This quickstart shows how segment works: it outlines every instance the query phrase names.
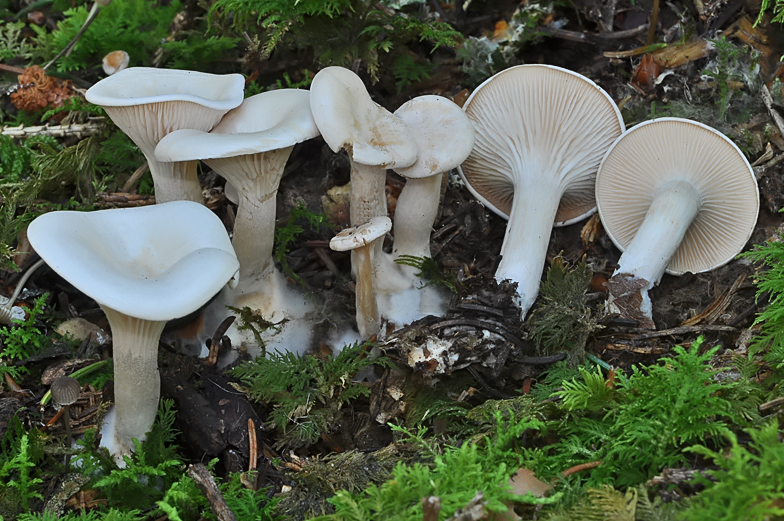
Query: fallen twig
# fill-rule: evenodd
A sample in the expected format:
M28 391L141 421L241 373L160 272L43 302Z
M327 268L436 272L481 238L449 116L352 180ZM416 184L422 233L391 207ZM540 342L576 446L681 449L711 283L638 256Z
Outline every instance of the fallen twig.
M198 463L189 465L187 473L196 483L205 495L214 513L219 521L237 521L235 514L230 510L217 486L213 477L203 464Z
M69 137L73 136L80 138L91 136L100 133L104 127L103 122L90 122L82 124L74 123L66 125L52 125L28 126L22 125L14 127L4 126L0 130L0 134L16 138L26 138L34 135L58 137Z
M737 331L737 328L729 326L719 325L702 325L698 326L683 326L639 335L634 338L637 340L643 340L665 336L689 334L707 332L733 332Z

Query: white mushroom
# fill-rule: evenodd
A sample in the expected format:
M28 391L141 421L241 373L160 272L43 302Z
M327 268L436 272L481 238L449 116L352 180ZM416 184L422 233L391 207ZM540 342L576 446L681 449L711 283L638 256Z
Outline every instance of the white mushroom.
M113 447L116 460L133 450L133 438L143 441L156 416L160 392L157 353L159 338L167 321L190 314L204 304L237 273L239 266L222 221L203 205L188 201L177 201L154 206L89 212L61 211L44 214L33 221L28 228L29 239L36 251L54 271L98 303L107 316L112 330L116 413L114 431L104 442Z
M275 269L272 255L276 212L276 195L286 162L295 144L316 137L319 133L310 111L309 92L305 90L282 89L259 94L248 98L238 107L227 113L216 127L209 133L196 130L178 130L163 138L155 150L156 160L164 161L202 160L228 181L236 190L238 197L238 210L234 227L233 245L240 263L240 281L234 292L238 298L244 295L257 295L272 279ZM248 305L255 309L270 312L276 308L268 293L252 306L246 302L231 305Z
M459 170L470 191L484 204L509 221L501 250L502 258L495 276L499 281L507 279L517 282L522 314L526 314L537 296L552 227L575 222L595 212L594 189L595 172L606 150L625 129L621 114L609 95L589 79L568 70L546 65L521 65L504 70L481 84L463 106L476 131L476 141L472 152Z
M240 74L216 75L191 71L135 67L123 70L98 82L86 92L85 96L88 101L102 107L118 127L129 136L142 151L147 160L155 187L156 201L160 203L176 200L189 200L202 203L203 197L196 170L196 162L162 163L155 160L154 150L159 141L170 132L180 129L210 130L227 111L238 106L243 100L244 79Z
M361 337L366 340L380 331L380 318L377 305L374 284L374 271L371 255L374 245L391 230L392 222L387 216L378 216L372 218L366 223L359 226L345 229L330 240L330 248L337 251L346 251L351 250L356 256L356 311L358 330Z
M350 219L353 226L359 226L374 217L387 215L385 191L386 169L410 166L416 161L417 145L408 128L402 120L374 102L372 100L360 78L350 70L340 67L327 67L316 74L311 86L311 107L314 119L324 139L331 149L336 152L343 149L347 152L351 167ZM398 277L404 288L408 284L398 268L382 251L382 241L378 241L371 252L373 264L385 274L379 276L388 281ZM352 254L352 267L355 272L356 258Z
M623 253L616 271L608 284L610 310L639 321L642 327L654 328L648 290L658 283L665 271L674 275L711 270L732 260L743 248L753 231L759 211L759 195L753 170L737 146L721 133L701 123L677 118L662 118L642 123L631 129L614 143L603 160L596 178L596 194L599 213L608 235Z
M421 257L430 257L430 233L438 211L443 173L455 168L466 159L474 145L474 129L470 120L458 105L441 96L428 95L415 98L403 104L393 113L406 123L417 144L417 161L408 167L395 167L395 171L408 179L397 200L393 230L394 234L393 258L397 259L402 255ZM402 266L403 271L414 281L416 269L410 266Z

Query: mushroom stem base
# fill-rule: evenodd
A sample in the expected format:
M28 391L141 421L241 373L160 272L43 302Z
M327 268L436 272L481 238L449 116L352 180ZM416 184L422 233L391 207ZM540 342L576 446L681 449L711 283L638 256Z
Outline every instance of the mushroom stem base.
M167 321L152 321L131 317L106 306L101 306L106 315L111 327L113 339L114 385L116 414L113 436L116 449L115 460L134 451L133 439L144 440L156 417L160 395L160 381L157 356L159 339Z
M501 251L502 258L495 275L497 281L510 280L517 283L518 302L523 318L534 303L539 291L539 287L545 263L551 233L563 191L558 184L556 179L544 179L529 182L527 186L515 187L515 194Z
M652 316L652 304L647 293L661 278L684 238L690 225L698 215L701 204L700 192L690 183L682 180L676 180L665 184L658 188L649 207L641 226L619 260L619 266L608 285L609 295L607 306L610 312L620 313L622 318L630 318L639 321L641 327L654 328Z

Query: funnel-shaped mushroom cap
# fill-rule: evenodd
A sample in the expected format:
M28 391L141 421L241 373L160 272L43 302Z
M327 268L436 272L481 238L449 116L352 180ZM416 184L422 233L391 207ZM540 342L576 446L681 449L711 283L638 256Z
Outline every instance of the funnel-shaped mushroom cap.
M345 229L332 238L330 242L330 248L336 251L348 251L370 245L374 241L382 237L391 230L392 226L391 218L384 216L372 217L368 222L358 226Z
M473 92L463 107L476 129L476 141L473 150L461 167L461 173L470 190L477 198L504 218L510 216L515 188L524 190L529 178L537 176L554 176L563 193L555 218L555 225L571 224L595 211L594 187L595 173L606 150L624 130L623 120L617 106L605 91L584 76L561 68L545 65L519 65L505 70L488 79Z
M307 90L291 89L282 89L265 92L245 99L240 106L228 112L209 133L197 130L185 129L173 132L161 140L155 151L155 158L161 161L178 161L232 157L286 148L319 135L310 107L310 94Z
M86 100L105 108L114 122L150 157L160 139L174 130L183 129L210 130L226 112L240 105L243 99L244 78L240 74L218 75L191 71L134 67L119 72L100 81L85 93Z
M324 69L317 73L311 85L311 108L313 116L324 139L334 152L345 148L353 161L365 165L389 168L410 166L416 160L417 146L407 127L402 120L373 102L360 78L350 70L340 67L333 66Z
M238 74L219 75L183 70L134 67L119 72L98 82L86 92L85 97L89 102L105 107L120 107L172 101L187 101L225 112L239 105L242 101L242 94L244 86L244 78Z
M700 197L699 210L669 264L668 273L678 275L688 272L701 272L716 268L732 260L743 248L754 229L759 209L759 194L752 168L736 145L721 133L703 124L679 118L663 118L639 124L618 139L608 151L597 174L596 194L600 217L609 236L623 252L636 234L644 219L658 188L674 181L686 181L696 189Z
M400 106L393 114L403 120L409 128L417 143L417 160L412 166L395 168L396 172L408 178L423 178L449 171L462 163L470 153L475 142L474 129L471 121L458 105L444 97L432 95L425 95L413 99Z
M147 207L105 210L93 212L59 211L41 215L30 224L28 231L29 240L37 252L51 268L81 291L103 305L132 317L155 321L165 321L184 316L196 310L220 290L238 270L239 265L221 220L204 206L190 201L175 201Z

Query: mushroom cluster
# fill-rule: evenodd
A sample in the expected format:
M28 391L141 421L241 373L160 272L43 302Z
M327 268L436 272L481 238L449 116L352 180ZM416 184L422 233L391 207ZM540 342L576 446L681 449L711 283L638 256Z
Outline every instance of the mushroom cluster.
M350 214L351 227L358 232L375 220L387 216L385 186L387 169L392 169L409 179L399 198L394 223L394 248L391 254L383 251L383 235L373 241L369 251L370 273L365 272L368 259L359 257L358 250L352 250L352 270L357 279L370 277L372 282L362 284L366 291L372 291L375 312L402 326L430 311L439 312L422 305L418 290L410 291L418 284L413 269L394 261L402 255L430 257L429 240L439 203L441 175L455 167L468 156L474 141L473 126L457 105L445 98L437 96L424 96L410 100L393 114L373 101L360 78L350 70L340 67L327 67L315 75L311 88L311 111L323 138L333 151L346 150L351 165ZM357 320L362 338L367 338L379 333L381 325L378 318L371 319L361 308L358 295ZM396 303L396 297L403 297L404 303ZM361 299L367 305L368 296Z
M61 211L40 216L29 226L28 239L48 266L101 305L113 331L116 419L103 438L118 459L132 451L134 439L143 440L156 415L160 389L157 365L157 343L166 322L192 313L214 297L214 321L204 327L209 334L226 314L225 306L249 307L267 319L280 312L300 330L306 330L307 301L287 286L272 259L277 190L293 145L320 135L333 151L346 151L351 165L350 208L351 227L338 233L329 244L335 250L352 252L352 271L356 279L356 323L362 339L383 333L382 317L399 325L439 309L424 303L415 269L395 260L430 257L430 233L438 211L443 175L455 168L478 201L509 221L495 278L516 282L523 317L536 299L552 227L574 223L598 211L608 235L623 253L609 285L609 310L638 321L644 327L654 327L648 290L666 273L707 271L728 262L744 247L756 222L759 204L756 182L749 164L732 141L706 125L671 117L645 122L626 132L619 110L609 95L592 81L574 72L547 65L522 65L500 72L475 89L463 108L440 96L420 96L390 112L373 101L360 78L348 69L328 66L315 76L310 90L282 89L242 99L242 76L140 68L123 69L89 89L86 99L101 106L143 151L154 178L157 206L86 213ZM199 159L225 178L238 203L232 241L219 218L205 207L195 168ZM387 168L407 178L392 222L387 213L385 188ZM392 230L394 238L391 253L383 250L384 237Z
M163 138L155 149L156 161L175 162L201 160L227 180L227 185L236 191L238 208L233 229L233 245L240 263L239 283L234 289L226 288L207 316L204 329L210 333L225 318L226 306L251 308L269 320L278 312L288 320L288 328L304 329L308 325L302 320L310 309L308 302L301 294L287 287L286 279L275 267L272 255L276 213L276 196L285 165L295 144L316 137L319 133L310 111L310 92L298 89L282 89L265 92L245 99L240 106L228 112L210 132L194 129L177 130ZM234 324L227 333L236 346L250 338L244 338Z
M759 206L757 184L750 166L737 146L719 132L703 124L676 118L663 118L643 123L626 132L619 110L609 95L587 78L570 71L547 65L520 65L498 73L476 88L463 107L476 129L476 145L459 170L470 191L488 207L509 221L501 250L502 258L495 275L496 279L516 281L523 317L536 299L552 227L574 223L597 211L608 235L623 253L616 271L608 284L608 311L636 320L641 327L654 328L648 290L658 283L665 271L673 274L706 271L725 264L742 250L756 223Z

